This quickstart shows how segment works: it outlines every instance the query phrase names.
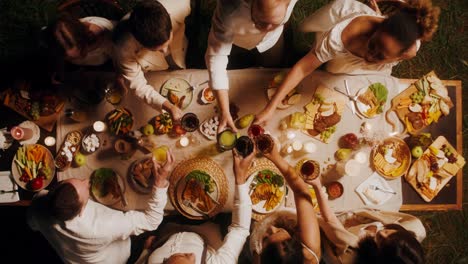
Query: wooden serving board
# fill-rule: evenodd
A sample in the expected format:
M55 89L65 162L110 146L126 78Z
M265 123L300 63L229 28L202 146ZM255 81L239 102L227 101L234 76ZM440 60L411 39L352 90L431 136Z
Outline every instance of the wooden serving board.
M30 114L23 110L17 107L15 103L19 95L15 93L10 89L5 92L3 103L6 106L29 120L30 120L42 128L49 132L51 132L53 129L65 104L65 102L62 98L58 98L59 102L55 108L55 112L53 114L45 116L40 116L38 120L32 120Z
M399 107L401 101L404 100L410 99L410 96L414 93L419 91L413 82L407 89L406 89L392 99L391 104L391 108L387 111L395 111L397 115L400 120L404 125L407 131L411 134L417 134L427 127L429 125L425 125L418 129L417 130L408 128L406 125L406 117L410 112L409 107ZM431 76L438 78L434 71L431 72L422 77L421 79ZM451 108L454 106L451 99L447 104ZM440 118L444 117L442 115ZM392 121L388 123L393 123Z
M452 178L456 173L449 177L441 178L441 180L438 184L433 192L433 195L428 195L418 186L417 177L415 177L409 181L406 177L406 179L410 185L414 188L424 201L428 202L432 201L442 189ZM454 150L456 150L448 141L444 136L440 136L429 146L437 149L441 151L442 146L445 145ZM455 154L458 160L455 164L458 166L459 170L464 166L465 160L462 155L455 151ZM430 155L431 149L426 149L421 157L423 157L426 155ZM415 166L414 164L413 162L413 166ZM442 168L439 169L442 170Z

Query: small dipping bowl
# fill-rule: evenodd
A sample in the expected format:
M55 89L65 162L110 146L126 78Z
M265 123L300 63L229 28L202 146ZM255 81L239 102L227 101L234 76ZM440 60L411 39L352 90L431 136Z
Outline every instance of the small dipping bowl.
M317 178L320 174L320 166L318 162L313 160L303 160L301 164L300 163L299 172L300 176L305 180L313 180Z
M101 141L99 137L94 133L89 133L84 136L82 142L82 150L89 154L94 153L101 145Z
M330 199L335 199L340 197L343 195L344 189L343 185L339 182L338 181L334 181L326 185L326 189Z
M114 147L114 148L117 153L124 154L128 153L131 151L132 147L131 143L122 139L119 139L115 142Z

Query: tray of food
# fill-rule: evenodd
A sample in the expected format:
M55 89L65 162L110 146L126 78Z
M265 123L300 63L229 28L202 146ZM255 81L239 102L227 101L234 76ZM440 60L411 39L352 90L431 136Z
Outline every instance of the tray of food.
M81 142L83 136L80 131L71 131L66 135L64 140L56 155L55 160L55 165L59 171L63 171L69 168L77 152L80 150Z
M129 172L129 182L133 189L140 193L146 194L151 193L154 181L155 181L155 176L153 173L153 167L154 165L151 157L147 158L135 161L130 167Z
M384 85L380 83L373 83L367 87L363 88L358 91L357 96L356 106L358 110L364 117L369 118L374 118L383 112L387 101L388 91Z
M167 98L169 102L170 102L178 107L183 110L187 108L190 104L193 98L193 88L188 81L180 78L171 78L164 83L161 88L160 93L163 96Z
M91 193L94 199L98 202L105 205L115 205L120 201L124 201L125 184L121 178L113 169L109 168L101 168L94 171L90 179L91 189Z
M171 116L168 112L164 112L154 118L154 128L156 133L159 134L166 134L172 131L173 127L173 121Z
M436 75L433 71L424 76L398 95L391 101L392 106L387 114L387 121L395 127L395 123L388 119L388 114L391 111L395 111L398 117L405 126L406 130L412 134L417 134L423 129L432 124L437 122L441 117L446 116L450 113L450 110L454 105L450 97L449 97L447 88L443 85L441 80Z
M32 121L42 128L50 132L52 131L54 126L65 103L64 99L55 95L50 92L44 92L40 91L32 93L28 91L28 87L19 87L18 89L12 90L7 90L3 101L4 105ZM26 86L30 85L22 85Z
M219 121L218 116L214 116L212 117L207 119L200 124L199 129L200 133L210 140L216 140L217 135L217 131L219 123Z
M111 133L118 136L120 135L124 135L130 132L133 126L133 122L134 122L132 113L127 109L125 108L118 108L111 111L106 115L105 119L108 125L110 133Z
M55 174L55 170L54 159L50 151L42 145L34 144L19 147L12 162L12 174L15 181L21 188L31 191L39 191L47 187L53 179Z
M391 180L400 177L406 173L410 165L411 161L411 153L408 146L404 141L400 139L395 137L391 137L386 139L380 144L375 147L372 153L372 164L375 170L382 176L387 179Z
M462 155L458 154L455 148L449 143L445 137L439 136L424 152L420 158L415 161L405 177L407 181L426 202L430 202L442 189L458 172L465 164L465 159Z
M228 191L227 180L221 167L211 159L207 158L197 158L181 162L173 171L170 178L169 195L171 202L174 206L181 214L190 219L200 220L210 218L220 212L227 200Z
M312 101L305 106L305 119L304 132L308 135L317 139L325 143L329 142L336 131L336 126L341 120L345 105L348 100L345 96L324 86L319 86L315 92Z

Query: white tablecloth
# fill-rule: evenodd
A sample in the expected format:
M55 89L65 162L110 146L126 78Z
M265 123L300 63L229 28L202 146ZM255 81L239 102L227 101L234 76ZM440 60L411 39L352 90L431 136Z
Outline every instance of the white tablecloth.
M274 119L269 122L265 129L275 136L280 137L279 121L296 111L304 112L303 106L311 101L312 96L318 84L322 83L329 88L338 87L344 91L344 79L348 80L351 93L355 94L360 88L368 86L372 82L381 82L389 89L389 98L386 108L390 107L390 99L394 97L402 87L396 78L379 75L356 76L334 75L324 72L317 71L310 75L299 85L298 90L302 95L301 102L295 106L285 110L277 110ZM78 168L71 168L63 172L58 172L58 181L73 177L80 178L90 177L93 170L104 167L110 167L118 172L126 184L125 194L129 205L123 209L120 203L115 207L124 210L145 208L148 196L136 193L128 184L127 177L129 167L132 162L145 156L141 151L137 151L130 160L121 160L118 154L114 152L112 146L115 139L106 133L101 133L99 137L107 143L95 153L88 156L88 161L85 166ZM266 89L273 76L282 69L247 69L230 71L230 100L240 107L239 117L251 113L259 113L267 103ZM323 143L297 131L297 139L303 142L313 140L319 149L313 154L296 153L285 158L294 166L299 159L307 158L319 161L321 166L325 166L335 163L334 154L338 147L337 142L340 136L350 132L358 134L361 124L365 121L373 125L373 131L382 137L388 136L391 127L386 123L383 114L373 119L361 119L351 113L350 109L346 108L332 140L327 144ZM166 145L170 147L176 157L177 163L198 156L207 156L212 158L223 168L229 183L229 195L224 211L231 211L234 191L234 181L231 152L220 153L216 151L215 141L210 141L197 131L192 134L200 143L186 148L177 147L177 140L166 135L157 136L158 145ZM366 206L355 192L355 188L372 174L372 169L367 165L361 168L359 176L345 176L338 179L345 187L343 196L330 202L335 211L349 210ZM93 111L91 117L88 121L77 123L70 120L64 116L60 117L57 127L57 149L69 131L76 130L86 131L94 121L101 119L115 107L103 100ZM147 79L157 90L168 78L179 77L185 79L192 84L200 83L208 79L207 70L182 70L170 72L157 72L148 74ZM143 102L130 92L120 105L128 108L134 114L134 129L138 129L159 113ZM215 115L214 108L215 104L207 105L198 104L199 92L205 87L201 86L195 90L193 102L184 112L195 112L202 121ZM386 203L378 208L388 210L398 211L402 203L401 179L389 181L390 186L398 193ZM292 206L293 202L287 198L284 206ZM173 206L169 202L166 210L173 210ZM337 177L333 175L326 175L325 181L331 180L327 177ZM240 134L247 134L247 129L242 129ZM370 153L370 148L363 150Z

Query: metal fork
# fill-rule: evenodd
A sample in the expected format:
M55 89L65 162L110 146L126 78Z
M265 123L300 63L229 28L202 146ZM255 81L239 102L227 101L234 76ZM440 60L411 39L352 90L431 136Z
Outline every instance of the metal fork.
M199 209L195 206L194 206L190 200L183 200L183 205L192 209L198 213L199 213L204 217L202 218L208 219L210 218L208 214Z
M348 94L342 91L336 87L334 87L335 90L340 93L344 95L350 99L352 101L356 103L357 101L358 96L357 95L353 96L350 94Z
M10 193L14 193L19 191L17 190L11 190L5 191L7 190L0 190L0 194Z
M384 189L379 187L375 185L369 185L369 188L372 190L378 190L384 192L393 194L397 194L396 192Z

